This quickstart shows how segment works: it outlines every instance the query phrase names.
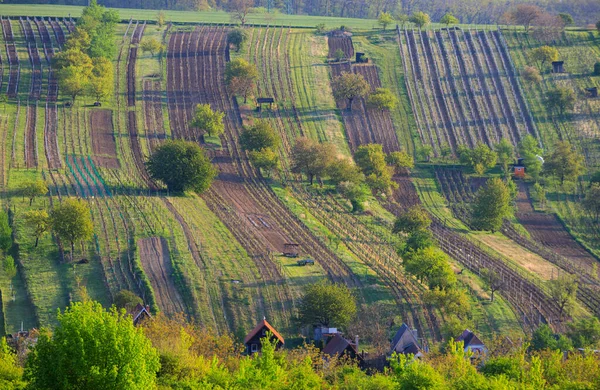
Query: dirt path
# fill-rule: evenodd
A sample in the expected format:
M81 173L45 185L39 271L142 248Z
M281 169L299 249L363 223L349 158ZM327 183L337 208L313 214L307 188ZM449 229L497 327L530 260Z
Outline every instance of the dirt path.
M110 168L119 168L120 166L117 156L116 145L113 126L112 110L104 109L100 110L92 110L90 117L91 138L93 151L94 155L93 159L95 164L101 167Z

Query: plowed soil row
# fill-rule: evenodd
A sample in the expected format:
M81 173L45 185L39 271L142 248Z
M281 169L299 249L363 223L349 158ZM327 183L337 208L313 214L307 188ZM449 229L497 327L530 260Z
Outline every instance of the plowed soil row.
M337 50L341 49L344 53L346 59L352 59L354 55L354 49L352 40L349 36L343 35L332 35L328 37L328 43L329 51L328 58L335 58L335 54Z
M10 19L1 19L6 49L10 68L7 92L8 98L16 98L17 94L20 74L19 60L14 41L14 36L12 30Z
M58 128L57 107L55 103L46 103L45 127L44 130L44 148L49 169L58 169L62 167L61 161L60 150L58 143Z
M41 96L42 84L42 75L41 60L39 54L37 45L34 39L34 43L28 43L28 52L30 61L32 68L32 72L31 85L29 99L35 101L39 100ZM29 22L25 20L24 24L28 24Z
M25 160L27 168L35 168L37 165L37 143L36 139L37 105L35 104L29 104L27 107L27 120L26 124L25 145Z
M132 47L129 49L129 53L127 65L127 104L129 108L135 106L136 94L136 79L135 74L138 47Z
M33 18L38 28L39 33L43 43L43 51L45 55L47 62L49 63L54 53L52 40L48 31L47 27L43 18Z
M141 42L144 31L146 26L146 22L145 22L141 24L137 23L131 39L131 44L138 44Z
M93 159L95 164L102 167L116 169L120 167L119 161L117 157L116 144L113 127L112 110L106 110L95 110L91 111L90 122L92 146L94 155Z
M146 170L144 163L145 159L144 158L139 139L138 134L137 119L135 111L128 111L128 131L134 158L134 161L139 173L142 175L142 179L146 182L151 190L157 190L158 186L152 181Z
M23 31L25 42L35 44L36 41L35 36L33 31L28 16L26 19L20 18L19 17L19 22Z
M176 287L173 282L173 269L169 253L168 245L163 237L151 237L143 239L139 239L137 243L143 268L151 283L159 308L167 315L172 315L186 312L184 303Z
M160 81L144 80L143 102L145 118L146 138L149 150L152 150L160 144L161 140L165 139L166 135L164 127L162 108L162 98L161 85Z
M54 32L57 41L60 47L63 47L66 42L66 37L58 18L53 19L49 17L49 22Z

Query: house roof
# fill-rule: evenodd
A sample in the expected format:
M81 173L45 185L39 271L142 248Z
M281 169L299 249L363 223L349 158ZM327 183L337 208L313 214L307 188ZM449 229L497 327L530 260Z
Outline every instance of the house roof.
M463 341L464 343L464 348L466 348L472 345L484 345L484 344L473 332L468 329L467 329L455 340L458 341Z
M245 344L253 338L265 327L283 344L284 344L284 338L277 332L275 328L266 321L266 319L263 319L263 320L259 322L255 328L248 334L244 340L244 344Z
M152 318L152 316L149 309L149 306L142 306L144 305L138 303L135 307L131 312L133 319L134 324L137 324L138 321L143 314L145 314L150 318Z
M408 354L416 354L420 352L421 348L418 342L411 329L404 322L397 332L392 340L391 346L391 350L399 353Z
M339 356L349 347L358 355L355 345L343 337L338 333L329 341L323 350L323 353L332 356Z

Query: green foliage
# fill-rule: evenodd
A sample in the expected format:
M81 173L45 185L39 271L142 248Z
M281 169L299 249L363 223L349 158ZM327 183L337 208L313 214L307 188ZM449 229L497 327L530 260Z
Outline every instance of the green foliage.
M166 17L166 13L162 10L161 10L157 12L156 17L157 25L161 28L165 26L167 22Z
M224 113L219 111L213 111L210 106L210 104L197 104L193 118L189 125L205 131L210 137L218 136L223 133L225 128L223 123Z
M546 156L543 168L544 174L548 175L560 180L561 186L566 181L572 182L577 181L579 176L584 172L584 162L583 157L576 151L572 147L567 141L560 141L555 144L554 149L550 155Z
M89 47L82 47L82 50L86 52L91 58L103 57L108 59L112 59L116 51L116 47L114 37L114 30L116 25L120 20L118 12L112 9L107 9L97 4L96 0L92 0L88 7L84 7L82 15L78 20L77 24L77 28L86 31L90 39Z
M584 199L582 203L583 208L590 214L593 216L595 222L598 223L600 219L600 184L594 183L587 191Z
M333 161L327 168L327 175L333 183L337 185L343 182L348 182L356 184L364 183L365 178L359 167L355 165L352 161L342 158L338 158Z
M58 316L58 326L51 335L48 331L41 331L37 344L29 356L26 367L25 375L33 389L71 389L75 388L96 389L146 389L155 387L156 373L160 367L158 355L141 329L135 327L130 317L114 309L106 312L99 303L87 301L74 303Z
M245 59L237 58L227 63L225 71L225 82L232 94L240 95L244 97L244 103L247 103L247 97L254 87L255 83L258 78L258 71L255 65L248 63Z
M377 88L374 92L370 94L367 100L367 104L372 107L376 108L382 111L387 110L392 110L396 107L398 103L398 99L389 89L385 88Z
M567 111L573 110L575 106L576 98L574 91L572 89L565 87L558 87L548 91L546 93L544 102L549 111L553 112L557 112L562 115Z
M456 283L456 277L450 266L448 257L444 252L437 248L433 247L428 247L405 253L403 265L406 271L414 276L421 282L427 283L428 287L431 289L437 288L441 289L452 288Z
M45 234L50 228L50 218L48 214L45 210L30 210L24 214L24 220L26 224L33 229L34 235L36 239L35 246L36 247L38 246L39 238Z
M440 18L440 23L444 24L448 27L451 24L456 24L460 23L459 19L454 16L453 14L449 12L442 16L441 20Z
M496 152L498 161L502 167L505 174L508 175L509 169L509 165L514 162L514 149L511 143L506 138L502 138L499 143L494 146L495 152Z
M39 179L35 180L30 180L23 183L20 188L20 192L22 196L30 200L29 205L31 206L34 199L36 197L45 195L48 191L48 188L44 180Z
M60 90L70 96L74 102L76 97L84 92L88 85L94 67L91 58L86 54L75 49L71 49L64 52L57 54L54 59L57 70L56 72Z
M425 209L418 205L417 205L398 215L395 221L392 231L396 234L401 233L410 234L427 229L431 224L431 219Z
M347 106L348 110L352 110L352 103L355 98L366 96L370 91L370 85L361 74L346 72L342 72L341 75L333 79L332 86L333 93L336 99L347 99L348 103Z
M314 177L319 178L328 172L328 168L335 162L337 152L334 145L329 143L324 143L320 144L308 138L300 137L296 141L292 150L292 164L291 169L293 173L306 175L312 186Z
M147 168L149 173L153 179L161 181L167 186L170 191L178 192L182 192L190 190L201 193L207 190L218 173L215 167L214 168L204 150L194 143L181 140L169 140L157 147L146 163Z
M532 177L537 180L542 170L542 161L537 157L541 156L542 152L537 140L533 136L529 135L524 136L518 146L519 153L520 157L524 159L524 164L526 168L526 173Z
M482 175L485 171L494 167L498 158L497 154L486 145L480 142L473 149L469 148L463 145L459 146L458 152L461 163L466 165L473 169L477 174Z
M336 188L339 193L350 201L352 206L352 213L360 212L364 211L364 203L367 199L370 194L369 188L364 183L360 182L346 181L342 181L337 184Z
M395 151L397 152L392 152L386 156L386 160L387 164L395 168L396 173L408 173L408 170L414 168L414 161L412 157L407 153L403 151Z
M271 172L279 167L279 157L275 151L271 148L267 147L259 150L253 150L249 152L249 158L252 164L258 169L264 170L270 174Z
M434 154L433 153L433 148L429 145L424 145L416 149L416 154L419 159L422 160L429 162L431 158Z
M486 185L480 188L477 192L473 207L473 215L472 224L475 229L480 230L485 230L493 232L498 231L502 225L504 218L507 218L511 213L510 201L511 199L509 190L503 181L498 178L492 178L487 181Z
M12 229L9 222L9 218L7 213L2 211L0 214L0 250L5 253L12 247Z
M152 56L163 51L164 48L161 42L157 39L153 37L149 38L144 38L141 43L140 46L143 52L150 52Z
M258 118L252 126L246 127L240 136L239 142L242 148L247 151L252 151L261 150L265 148L269 148L276 150L279 146L281 142L277 132L272 127L268 121L260 119Z
M299 306L298 315L300 323L307 325L321 325L326 327L333 326L343 329L345 329L355 317L357 309L354 295L347 286L340 284L335 284L323 282L321 283L311 284L306 286Z
M111 61L103 57L93 59L93 69L89 79L88 88L89 94L95 97L96 101L101 101L111 96L114 91L114 74L113 65Z
M596 349L600 344L600 320L596 317L587 317L589 318L584 318L569 324L569 329L567 333L571 339L575 348L589 348Z
M399 249L399 254L403 255L403 254L434 246L435 244L431 231L427 230L416 230L410 233L403 246Z
M19 364L17 355L15 353L8 345L5 337L4 336L0 338L0 388L6 390L15 390L24 388L24 384L22 380L23 370Z
M318 34L322 34L326 32L326 27L325 23L320 23L315 26L316 32Z
M237 28L235 28L230 31L227 36L227 42L229 45L233 45L236 49L237 52L239 52L244 43L247 39L247 36L243 29Z
M540 207L544 208L546 203L546 188L539 183L537 181L533 186L532 197L539 203Z
M560 276L559 278L548 281L548 285L550 296L558 305L560 310L559 315L560 319L562 319L563 312L569 314L574 305L576 298L578 283L575 277L570 275L565 276Z
M395 188L398 185L392 181L393 172L393 168L389 167L386 162L386 155L383 151L382 145L378 144L367 144L365 145L360 145L354 155L354 159L357 165L365 175L367 183L372 190L381 193L386 193L390 192L391 188Z
M9 255L6 255L4 259L2 263L3 263L3 270L5 274L8 279L11 279L15 277L17 273L17 268L13 257Z
M77 241L83 241L88 240L92 237L93 231L93 224L91 218L90 210L88 204L83 200L74 198L70 198L53 207L49 216L51 229L60 239L71 244L71 260L73 260L74 252L74 243Z
M545 64L550 62L557 61L559 57L559 53L557 49L549 46L542 46L531 50L530 54L530 58L535 61L539 62L541 68Z
M143 304L143 300L138 296L134 293L128 290L120 290L114 297L114 305L119 309L125 309L126 311L130 311L134 309L138 304Z
M539 70L537 68L530 66L525 66L521 72L521 76L525 82L531 85L537 85L541 83L542 81L542 77Z
M378 23L382 26L383 30L386 30L387 26L392 23L394 22L394 18L392 17L391 13L385 12L382 11L379 16L378 19Z
M418 11L420 12L416 12L410 17L409 21L419 28L419 29L429 24L431 20L429 15L423 12Z
M414 359L409 355L398 355L394 354L390 359L391 367L396 377L398 385L397 390L413 390L417 389L438 390L447 389L444 378L439 371L435 370L434 368L418 359Z
M558 336L553 333L550 327L546 324L542 324L533 332L530 344L530 349L534 351L540 351L548 349L553 350L567 351L573 348L570 340L563 335Z
M571 14L567 13L558 13L558 16L562 21L564 25L565 26L569 26L574 24L574 20Z

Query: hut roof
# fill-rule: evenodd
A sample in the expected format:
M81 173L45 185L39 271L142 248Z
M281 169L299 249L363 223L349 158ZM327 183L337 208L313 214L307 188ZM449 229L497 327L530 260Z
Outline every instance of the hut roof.
M283 344L284 344L284 339L277 331L273 326L266 321L266 319L263 319L263 320L259 322L255 328L248 334L244 340L245 345L247 343L253 338L265 327Z
M417 354L421 349L417 339L410 328L404 322L397 332L392 340L391 346L391 350L399 353L408 354Z
M467 329L455 340L458 341L463 341L464 345L464 349L471 345L484 345L484 344L473 332L468 329Z
M354 344L337 333L327 344L323 350L323 353L332 356L340 356L349 346L358 356L358 353Z

